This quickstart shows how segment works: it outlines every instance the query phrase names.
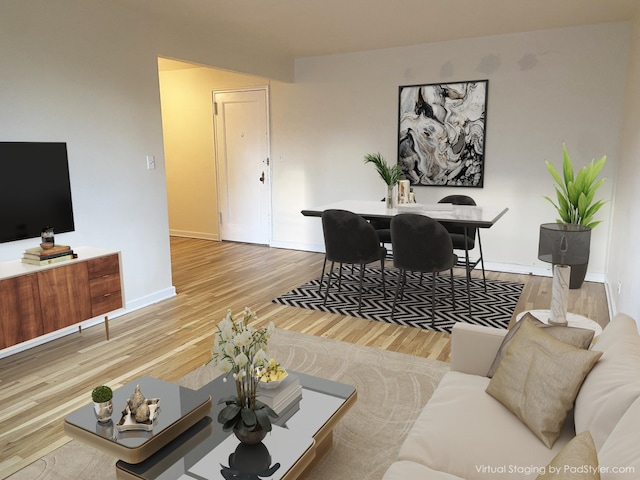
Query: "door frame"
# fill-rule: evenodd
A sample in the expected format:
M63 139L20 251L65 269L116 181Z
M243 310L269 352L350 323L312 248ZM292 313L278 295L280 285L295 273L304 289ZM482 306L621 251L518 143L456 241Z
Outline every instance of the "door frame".
M216 127L215 95L218 93L222 94L229 93L239 93L257 91L262 91L265 95L265 103L267 146L267 156L268 160L265 170L265 178L267 189L267 205L265 209L267 217L266 222L266 230L267 241L266 245L271 246L273 237L272 206L272 168L271 147L270 124L270 105L269 84L248 87L220 89L212 90L211 94L213 131L215 168L216 180L216 197L218 210L216 219L219 238L223 242L220 221L221 213L220 209L221 181L220 164L218 156L218 138L219 134Z

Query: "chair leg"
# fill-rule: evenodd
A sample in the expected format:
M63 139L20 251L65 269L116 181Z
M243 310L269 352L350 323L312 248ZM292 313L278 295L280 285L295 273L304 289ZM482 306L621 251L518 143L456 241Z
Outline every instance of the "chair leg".
M329 278L328 276L327 282L323 305L326 305L326 302L328 297L328 293L332 277L334 266L334 261L332 261L329 273Z
M453 268L451 268L450 271L450 281L451 285L452 301L454 311L456 309L455 292L454 283L453 272Z
M342 290L341 289L341 281L342 277L343 263L340 263L339 270L338 288L338 291ZM353 266L352 267L353 269Z
M318 292L321 293L322 289L323 281L326 267L327 259L326 254L325 254L322 271L320 279Z
M403 275L401 288L400 293L400 299L402 300L404 296L404 291L406 284L406 270L403 270Z
M436 278L436 272L432 272L432 282L431 303L431 326L433 327L435 323L435 300Z
M471 315L471 307L470 288L470 278L471 277L467 276L466 281L466 286L468 301L468 311L470 317Z
M383 298L386 299L386 289L385 272L384 268L385 260L383 257L381 260L381 274L382 278L383 294Z
M406 279L406 271L401 269L399 272L398 282L397 284L392 307L391 318L393 321L396 302L401 288L404 289L404 283Z
M470 292L471 272L469 268L469 255L467 239L467 228L466 225L464 230L465 244L465 259L466 263L465 267L466 273L466 278L468 302L468 308L469 316L471 316L471 307Z
M482 247L480 235L480 229L476 230L479 247L480 255L480 259L482 270L484 289L485 294L486 292L486 280L484 262Z
M360 276L359 286L358 307L358 312L361 316L361 302L363 285L364 271L365 265L361 263L360 268L360 273L359 278Z
M468 230L466 226L464 228L465 250L465 269L467 277L470 282L471 279L471 272L469 258L468 237Z

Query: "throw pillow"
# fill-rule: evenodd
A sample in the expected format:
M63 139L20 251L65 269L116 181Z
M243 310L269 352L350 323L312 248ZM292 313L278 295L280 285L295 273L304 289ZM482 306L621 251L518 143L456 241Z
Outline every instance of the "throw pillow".
M520 327L524 319L529 319L537 326L544 329L547 333L564 342L579 348L587 349L591 345L595 332L594 330L574 327L551 325L546 324L539 320L528 311L506 334L486 377L492 378L509 345L513 337Z
M540 474L536 480L600 480L597 454L593 440L588 430L577 435L561 449L545 469L544 473Z
M500 402L519 418L547 447L551 448L559 435L566 416L573 406L576 396L585 377L601 356L602 352L581 349L560 341L539 328L530 319L523 319L523 323L515 335L487 388L486 392Z

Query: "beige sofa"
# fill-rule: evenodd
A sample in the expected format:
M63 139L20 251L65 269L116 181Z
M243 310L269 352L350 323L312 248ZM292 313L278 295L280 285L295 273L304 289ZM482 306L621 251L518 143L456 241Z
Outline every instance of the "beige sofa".
M451 371L446 374L414 424L400 450L397 461L385 472L383 480L428 479L483 479L536 479L554 457L578 432L590 431L596 449L601 479L640 479L640 338L635 320L619 313L595 340L591 349L604 352L580 387L573 410L567 417L560 435L552 448L548 448L536 435L500 402L485 392L490 380L486 376L507 331L464 324L455 325L452 335ZM585 475L571 478L593 478Z

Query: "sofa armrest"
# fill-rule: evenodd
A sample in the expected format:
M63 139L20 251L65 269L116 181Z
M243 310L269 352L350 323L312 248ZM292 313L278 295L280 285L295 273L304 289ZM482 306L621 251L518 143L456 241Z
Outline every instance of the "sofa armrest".
M453 326L451 340L451 370L474 375L486 376L491 366L505 335L508 330L469 324L462 322L458 322Z

